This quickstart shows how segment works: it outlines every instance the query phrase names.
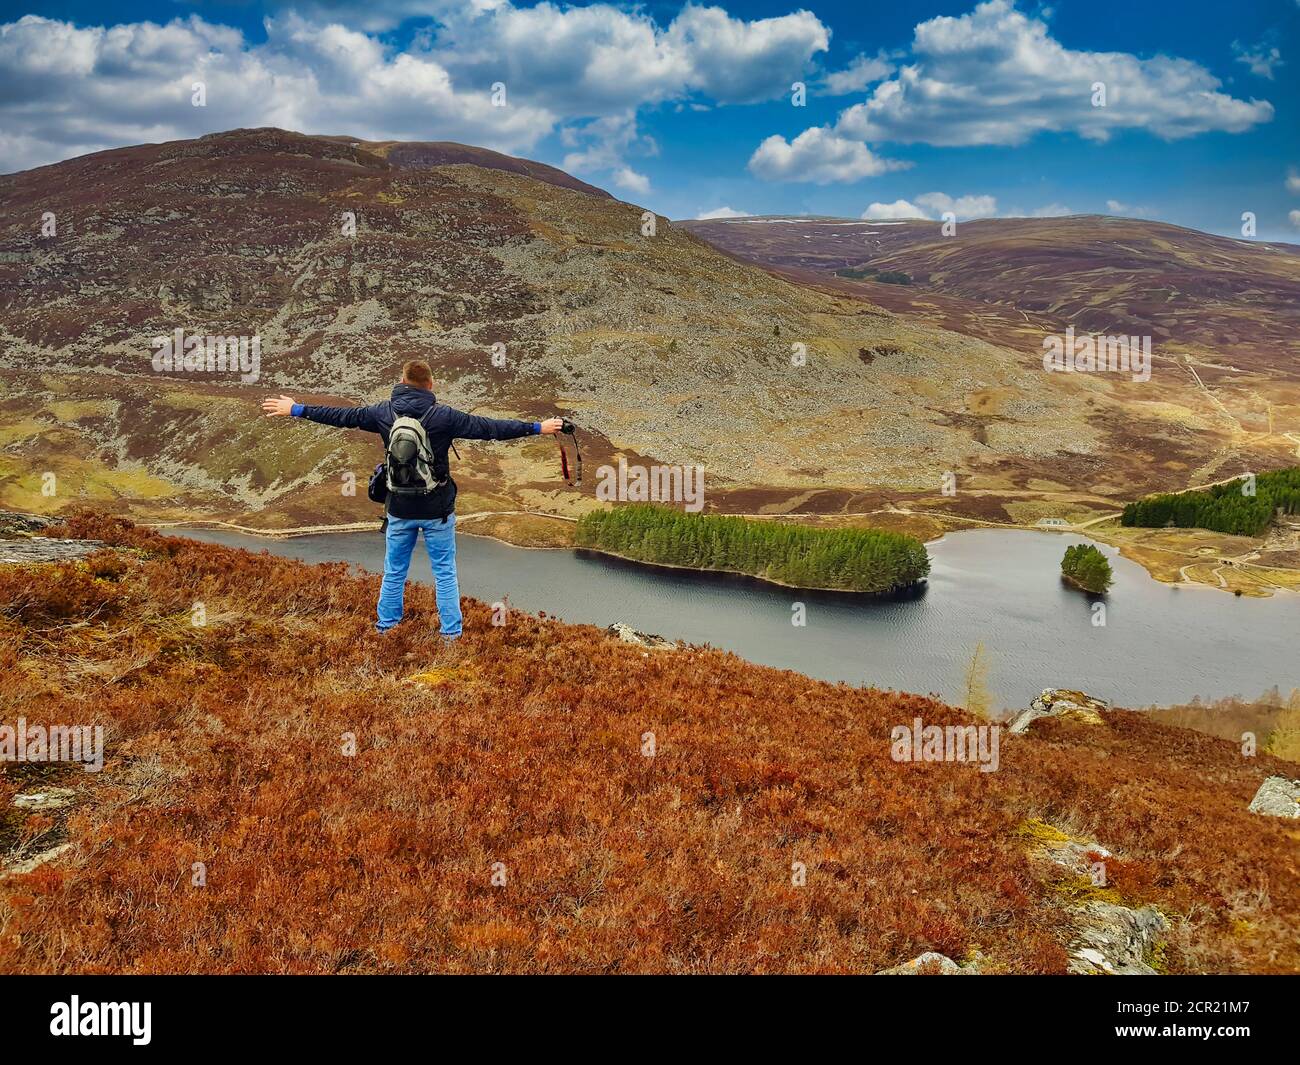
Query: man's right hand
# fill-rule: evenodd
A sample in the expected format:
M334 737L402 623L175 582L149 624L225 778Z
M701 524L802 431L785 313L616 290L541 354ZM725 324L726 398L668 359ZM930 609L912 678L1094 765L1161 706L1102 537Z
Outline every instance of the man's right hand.
M281 394L278 398L268 397L262 402L262 408L266 413L266 417L283 416L290 416L296 401L291 397Z
M545 435L551 435L561 432L563 425L563 419L557 417L553 417L545 420L540 423L540 432Z

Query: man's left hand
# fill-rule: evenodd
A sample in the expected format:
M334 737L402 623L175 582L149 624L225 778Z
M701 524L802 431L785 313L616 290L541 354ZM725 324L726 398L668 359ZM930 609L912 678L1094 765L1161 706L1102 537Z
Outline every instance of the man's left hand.
M262 404L262 408L268 417L279 416L290 416L296 401L291 397L283 394L278 397L267 397Z

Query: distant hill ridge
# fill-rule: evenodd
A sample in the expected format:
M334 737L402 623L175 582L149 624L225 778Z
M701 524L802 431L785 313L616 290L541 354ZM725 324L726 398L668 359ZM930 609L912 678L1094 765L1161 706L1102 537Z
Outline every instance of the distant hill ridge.
M781 216L681 221L680 225L730 254L805 282L819 277L838 291L858 292L903 313L918 313L927 298L921 294L882 291L881 286L834 277L837 270L864 267L906 273L930 295L1012 309L1016 316L1045 315L1044 326L1152 336L1157 344L1177 347L1194 356L1210 355L1229 359L1239 367L1300 377L1300 245L1217 236L1164 222L1099 215L1075 215L1049 218L992 218L958 222L955 234L945 235L938 220L876 220ZM961 328L960 321L931 317L950 328Z

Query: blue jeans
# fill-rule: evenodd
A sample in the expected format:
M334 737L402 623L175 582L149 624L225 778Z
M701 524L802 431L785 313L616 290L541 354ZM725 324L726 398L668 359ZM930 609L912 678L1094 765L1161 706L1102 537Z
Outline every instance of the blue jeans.
M385 566L377 612L377 629L382 632L398 624L402 619L405 584L415 543L422 530L434 577L441 635L453 640L462 633L462 619L455 556L455 517L453 513L444 522L440 519L406 519L389 516L387 524Z

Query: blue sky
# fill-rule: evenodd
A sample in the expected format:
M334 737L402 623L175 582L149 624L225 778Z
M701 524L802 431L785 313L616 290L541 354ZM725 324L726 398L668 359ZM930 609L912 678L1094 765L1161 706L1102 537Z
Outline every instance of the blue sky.
M1259 238L1300 241L1300 0L1140 2L1125 0L1062 0L1049 6L1009 0L910 3L536 4L520 0L378 0L360 6L327 0L124 1L112 6L75 0L25 4L4 0L0 10L0 172L123 144L185 137L235 126L270 125L378 139L445 139L472 142L548 162L674 218L733 212L891 217L1079 213L1131 214L1239 236L1243 211L1256 214ZM204 106L193 106L195 81L204 83ZM804 106L793 103L793 83L805 85ZM492 89L504 84L505 106L493 106ZM1105 84L1104 107L1092 86Z

